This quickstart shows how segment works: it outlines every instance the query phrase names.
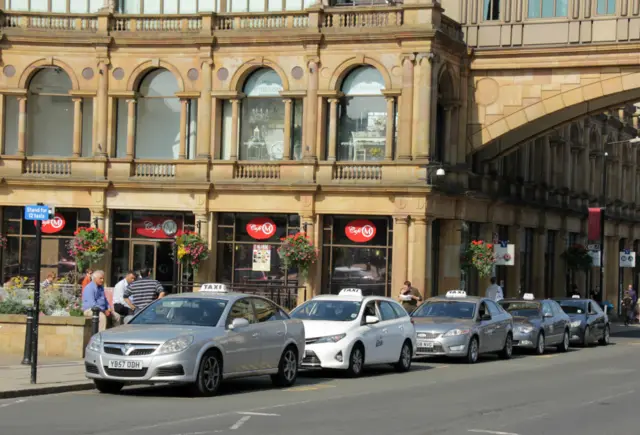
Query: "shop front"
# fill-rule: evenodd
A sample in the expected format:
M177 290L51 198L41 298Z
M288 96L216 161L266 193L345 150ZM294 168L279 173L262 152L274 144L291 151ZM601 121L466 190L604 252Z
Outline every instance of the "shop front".
M173 292L177 282L187 283L193 280L192 271L183 269L174 262L173 244L177 231L195 231L196 224L194 215L187 212L166 212L122 211L118 210L111 213L112 256L111 279L109 284L114 285L125 276L128 269L138 273L144 268L150 268L154 278L161 282L167 291Z
M337 294L343 288L360 288L365 295L391 296L391 267L393 236L392 221L391 217L325 216L323 220L323 238L322 293Z
M74 283L76 265L74 260L68 253L68 243L73 237L76 230L80 227L91 227L91 217L89 209L57 208L53 219L42 222L41 268L39 273L43 281L49 273L53 273L59 278L66 278L69 282ZM24 207L3 207L3 213L2 234L7 238L7 248L0 253L2 260L2 282L4 283L17 276L28 277L31 281L35 276L37 260L36 255L36 227L34 221L28 221L24 219Z

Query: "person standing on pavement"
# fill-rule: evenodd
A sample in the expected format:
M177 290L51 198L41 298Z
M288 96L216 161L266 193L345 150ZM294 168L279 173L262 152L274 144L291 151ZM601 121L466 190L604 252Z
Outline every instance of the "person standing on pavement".
M128 271L124 278L116 284L113 294L113 301L114 311L123 316L127 316L133 313L129 306L124 299L124 294L127 289L131 283L135 281L135 273L132 271Z
M399 298L402 304L406 311L410 314L417 308L418 302L422 301L422 297L420 293L417 289L412 286L410 281L405 281L399 295Z
M151 277L151 269L147 268L143 268L140 273L141 278L130 284L124 293L124 302L136 313L142 310L156 299L159 299L165 296L165 292L163 286L156 280ZM130 300L133 296L134 301Z
M99 318L99 331L104 331L107 327L107 319L110 318L118 324L120 321L120 314L111 311L104 290L104 272L99 270L92 273L92 282L87 285L84 290L82 307L85 317L91 318L93 315L92 308L97 307L100 309Z
M497 281L496 277L491 277L490 282L490 286L486 289L485 296L487 298L497 302L505 298L502 289L498 284L497 286Z
M627 290L631 297L631 304L629 308L628 317L628 322L633 323L634 323L636 314L636 306L638 299L636 291L633 289L633 285L629 284Z

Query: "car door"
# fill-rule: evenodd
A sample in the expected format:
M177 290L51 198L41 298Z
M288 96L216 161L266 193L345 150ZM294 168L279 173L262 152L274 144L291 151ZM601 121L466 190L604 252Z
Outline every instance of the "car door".
M567 324L566 316L559 305L555 301L547 301L551 308L553 313L553 321L554 329L556 333L556 339L555 344L561 343L564 337L564 332L566 328Z
M224 370L225 374L241 373L254 371L259 369L261 362L260 339L260 327L256 322L255 315L252 304L248 298L242 298L234 302L227 316L225 323L226 330L226 335L222 342L224 349ZM235 329L228 329L235 318L242 318L248 320L250 324L246 326Z
M399 319L391 305L388 301L380 300L378 302L378 308L381 316L382 336L381 357L383 358L383 362L394 362L398 361L403 342L404 342L404 334L400 327L401 320Z
M545 344L550 345L557 341L557 332L554 323L553 312L551 307L548 301L543 301L541 305L542 317L542 322L543 328L545 335ZM552 317L546 317L550 315Z
M592 333L594 338L602 338L604 333L605 325L605 317L603 312L595 301L590 300L588 304L588 312L587 310L589 320L593 325Z
M480 347L479 349L481 353L492 352L496 346L496 341L494 338L494 330L495 326L492 318L484 320L481 318L485 315L491 315L484 300L479 303L477 317L480 324L479 328L481 337L480 338Z
M260 367L266 369L277 368L279 363L282 351L284 347L286 328L284 321L278 315L278 308L272 303L265 299L257 297L250 298L253 305L260 336L261 357L260 362Z
M493 333L493 337L495 349L502 349L506 341L506 337L508 330L508 317L498 306L495 302L491 300L485 301L493 320L494 326Z
M380 313L378 312L375 300L369 300L363 308L360 321L361 323L361 337L365 347L365 364L372 364L379 363L382 358L382 353L381 348L383 343L381 322L374 324L366 325L365 320L366 316L374 316L380 319Z
M409 338L412 342L412 347L413 345L415 349L415 341L416 337L415 328L411 322L411 318L406 311L401 305L394 301L389 303L394 310L398 319L398 328L401 332L403 339Z

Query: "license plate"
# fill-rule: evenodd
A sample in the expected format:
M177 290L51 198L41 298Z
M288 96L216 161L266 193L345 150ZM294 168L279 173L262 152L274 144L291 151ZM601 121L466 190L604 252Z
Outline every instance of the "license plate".
M418 347L424 348L431 349L434 347L434 343L433 342L425 341L421 341L419 342L418 343Z
M108 362L108 367L112 369L133 370L142 370L142 361L118 360L112 360Z

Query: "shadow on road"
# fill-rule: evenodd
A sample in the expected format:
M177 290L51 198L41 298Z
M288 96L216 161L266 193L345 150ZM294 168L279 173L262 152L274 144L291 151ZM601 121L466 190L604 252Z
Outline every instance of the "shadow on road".
M640 339L640 327L636 326L630 326L626 327L621 325L622 326L616 326L614 330L612 330L611 335L612 337L621 338L629 338Z

